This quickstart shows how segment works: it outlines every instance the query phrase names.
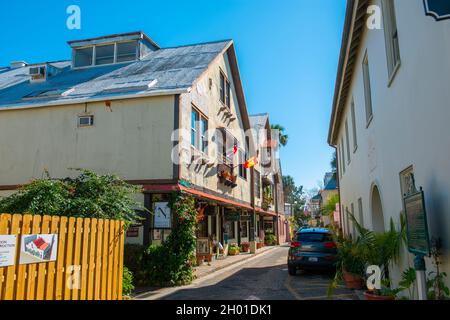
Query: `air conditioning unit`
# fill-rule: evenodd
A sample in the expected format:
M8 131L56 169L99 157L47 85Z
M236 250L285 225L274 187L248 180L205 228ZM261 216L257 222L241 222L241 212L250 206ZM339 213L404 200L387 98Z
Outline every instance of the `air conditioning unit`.
M44 81L46 77L46 66L38 66L34 67L30 67L29 70L29 74L31 77L31 82L42 81Z

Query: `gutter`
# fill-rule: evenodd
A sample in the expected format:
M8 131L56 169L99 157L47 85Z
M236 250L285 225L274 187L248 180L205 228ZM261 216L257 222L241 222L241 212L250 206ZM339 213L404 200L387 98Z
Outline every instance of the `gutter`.
M144 92L121 95L106 95L100 96L96 98L88 97L80 98L76 98L68 100L54 100L40 103L16 104L4 107L0 107L0 111L27 109L43 107L56 106L68 105L92 102L110 101L136 98L156 96L173 95L178 94L187 93L191 91L191 86L186 88L176 89L169 89L157 90L149 92Z

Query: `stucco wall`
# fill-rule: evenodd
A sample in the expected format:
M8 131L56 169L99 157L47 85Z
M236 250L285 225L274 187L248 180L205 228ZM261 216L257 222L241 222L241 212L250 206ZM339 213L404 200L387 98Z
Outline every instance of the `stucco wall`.
M385 47L384 30L374 30L365 33L357 62L353 82L339 134L339 144L345 131L344 122L348 118L351 152L351 162L347 167L341 179L341 201L344 206L350 208L354 203L356 214L358 209L358 198L362 198L365 227L372 228L372 213L371 193L373 186L377 186L380 192L385 227L389 226L391 216L397 224L403 207L399 173L410 166L413 166L417 187L422 186L425 193L430 235L442 237L444 245L444 271L450 272L449 254L450 246L450 175L449 165L450 153L450 134L448 124L450 117L449 103L450 99L449 81L450 77L450 24L449 20L437 22L431 17L425 16L423 2L418 0L396 0L395 4L400 48L401 65L390 87L388 87L388 74ZM368 53L373 106L373 119L367 129L366 124L363 79L361 65L366 48ZM355 104L358 149L353 153L353 141L350 102L353 95ZM406 254L399 268L395 268L394 278L398 279L401 269L411 265L411 254ZM428 260L428 268L433 268ZM379 6L381 1L375 1Z
M94 115L94 126L77 128L77 115L83 114L85 110L84 104L18 110L0 111L0 185L11 185L25 183L31 179L41 177L44 169L48 169L52 177L58 178L75 174L67 168L86 168L101 173L115 173L126 179L172 179L171 151L172 147L171 138L173 127L174 96L111 101L111 111L102 103L88 103L87 112Z

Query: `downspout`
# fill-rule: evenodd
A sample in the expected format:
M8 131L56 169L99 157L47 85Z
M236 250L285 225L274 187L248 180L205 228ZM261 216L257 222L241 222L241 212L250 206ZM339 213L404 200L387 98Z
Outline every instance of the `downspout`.
M330 147L334 148L336 155L336 179L338 191L339 203L339 226L343 233L343 216L341 210L341 197L340 178L340 170L339 172L340 165L339 160L337 147L336 146L332 146Z

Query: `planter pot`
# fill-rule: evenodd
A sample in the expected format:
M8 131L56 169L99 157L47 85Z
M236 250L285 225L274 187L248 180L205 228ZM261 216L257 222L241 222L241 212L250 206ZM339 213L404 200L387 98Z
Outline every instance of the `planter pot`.
M397 298L394 296L383 296L370 293L372 292L367 291L364 293L366 300L372 300L385 301L394 300Z
M264 245L262 242L258 242L257 245L257 249L261 249Z
M250 245L248 244L242 244L241 246L242 252L248 252L250 247Z
M343 278L348 289L354 289L358 290L362 289L364 285L364 281L362 277L359 275L351 273L344 271L343 274Z
M237 255L239 254L239 250L235 249L229 249L229 250L228 254L234 256L232 255Z

